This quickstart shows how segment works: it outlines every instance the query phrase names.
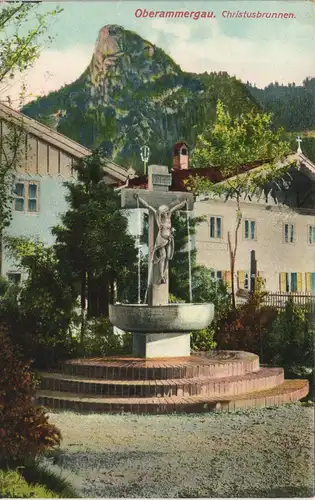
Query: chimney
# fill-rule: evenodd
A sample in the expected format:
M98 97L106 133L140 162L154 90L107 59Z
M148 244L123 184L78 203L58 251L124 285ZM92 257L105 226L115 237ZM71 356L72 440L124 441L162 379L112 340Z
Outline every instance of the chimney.
M187 170L189 167L188 145L184 142L179 142L174 145L173 152L173 169L174 171L183 170Z

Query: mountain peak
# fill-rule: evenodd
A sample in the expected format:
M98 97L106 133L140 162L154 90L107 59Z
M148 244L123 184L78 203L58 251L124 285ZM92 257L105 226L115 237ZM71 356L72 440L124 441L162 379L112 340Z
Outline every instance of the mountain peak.
M108 103L108 83L112 89L115 86L120 87L125 84L133 82L133 86L137 88L141 82L141 84L152 79L161 74L179 73L180 69L169 56L163 53L163 57L161 57L162 50L157 48L151 43L132 31L127 30L121 26L113 24L114 25L106 25L100 29L96 43L94 53L89 68L90 79L91 83L94 88L94 95Z
M222 99L232 114L241 109L245 111L255 105L244 85L224 73L207 75L199 75L183 72L178 64L160 48L135 33L115 24L106 24L99 30L94 52L90 64L81 76L74 82L26 106L23 110L26 114L40 120L89 148L100 148L105 154L121 164L137 169L143 168L140 153L140 147L146 144L150 147L150 163L171 164L171 153L173 146L180 137L184 137L194 146L197 135L214 120L217 100Z
M126 31L127 31L124 27L119 25L113 24L109 24L104 26L99 30L99 34L101 34L103 31L104 36L106 33L113 36L114 35L118 35Z

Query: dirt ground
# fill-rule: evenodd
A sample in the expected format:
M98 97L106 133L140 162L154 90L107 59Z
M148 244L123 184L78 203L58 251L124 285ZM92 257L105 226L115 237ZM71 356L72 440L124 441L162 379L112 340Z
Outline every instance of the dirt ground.
M50 414L50 421L59 427L63 435L62 447L58 454L45 459L46 464L55 471L61 471L77 489L79 495L83 497L240 497L272 497L313 496L314 448L313 430L314 426L314 408L298 403L271 409L244 411L232 414L223 413L195 415L164 415L156 416L79 414L68 412Z

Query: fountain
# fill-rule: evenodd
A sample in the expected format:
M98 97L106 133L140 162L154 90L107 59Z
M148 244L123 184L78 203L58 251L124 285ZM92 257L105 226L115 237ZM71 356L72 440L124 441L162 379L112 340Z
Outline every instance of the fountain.
M214 314L214 304L201 304L187 303L169 304L169 293L168 270L169 262L173 256L175 243L172 229L171 218L173 213L185 207L187 211L193 209L193 197L192 193L170 192L169 187L172 182L172 175L168 173L168 168L164 166L151 165L148 169L148 190L138 189L126 189L122 191L121 206L127 209L137 209L141 206L149 210L149 255L147 299L148 304L120 304L110 305L109 312L109 318L112 324L120 329L132 332L133 336L133 353L134 357L154 358L161 357L165 358L183 357L190 356L190 331L206 328L211 322Z
M133 332L133 356L128 356L72 359L62 363L58 372L40 372L41 387L37 394L38 403L49 407L80 411L149 413L231 411L241 408L273 406L298 400L309 394L308 380L284 380L284 372L282 368L261 367L257 354L235 351L217 351L194 353L190 351L190 332L207 327L211 323L214 313L213 304L197 304L192 302L192 288L190 279L190 303L178 304L169 304L168 266L174 252L174 239L171 221L172 213L185 207L189 234L189 220L188 213L193 207L193 194L167 191L173 179L165 166L149 166L149 190L127 189L122 191L122 207L128 209L144 207L149 210L149 258L148 285L145 303L141 303L139 280L138 304L114 304L110 306L109 317L112 324L123 330ZM191 261L189 257L189 267L191 271Z

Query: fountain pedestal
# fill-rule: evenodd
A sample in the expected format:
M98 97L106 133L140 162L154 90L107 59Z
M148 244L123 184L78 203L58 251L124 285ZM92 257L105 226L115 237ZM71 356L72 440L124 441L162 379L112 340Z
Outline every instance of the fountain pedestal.
M138 357L151 359L154 358L163 358L186 357L190 356L190 334L175 333L169 334L158 333L148 334L139 334L133 333L133 356Z

